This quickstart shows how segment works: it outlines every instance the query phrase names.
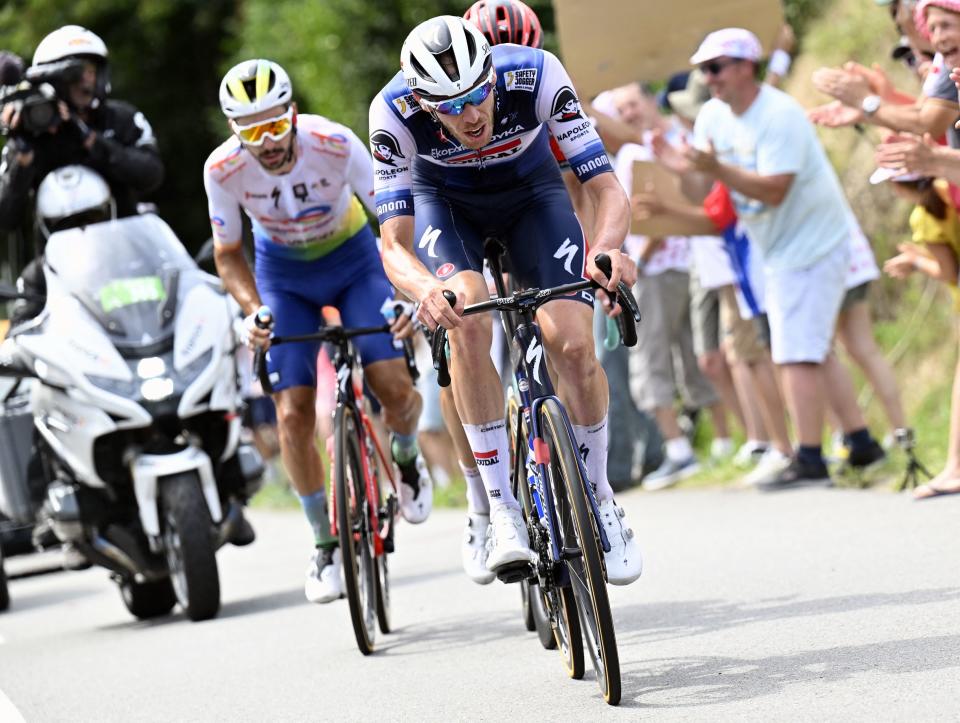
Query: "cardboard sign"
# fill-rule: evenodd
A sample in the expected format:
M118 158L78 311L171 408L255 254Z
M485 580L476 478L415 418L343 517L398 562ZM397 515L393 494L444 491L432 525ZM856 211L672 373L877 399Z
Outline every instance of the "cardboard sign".
M682 193L679 177L653 161L635 161L633 168L633 189L642 189L652 183L657 193L663 201L678 204L696 205ZM644 220L631 219L630 233L654 238L670 236L680 236L703 235L703 228L685 219L664 215Z
M553 0L562 59L581 97L590 99L602 91L635 81L662 81L674 73L690 69L689 59L709 32L727 27L743 27L755 32L768 55L783 23L783 10L780 0L717 0L707 3L700 0L671 0L667 3L656 0Z

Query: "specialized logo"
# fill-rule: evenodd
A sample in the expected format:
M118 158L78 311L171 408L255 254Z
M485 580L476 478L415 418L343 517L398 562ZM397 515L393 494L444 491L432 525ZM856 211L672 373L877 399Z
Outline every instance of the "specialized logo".
M439 278L445 278L451 275L456 269L455 265L449 262L444 264L438 268L436 273Z
M442 229L438 228L434 229L432 225L428 225L421 238L419 244L419 248L423 249L426 248L428 256L432 258L437 258L437 255L435 251L435 244L441 233Z
M486 452L475 452L474 455L477 466L491 466L499 463L499 456L497 450L494 449Z
M395 136L387 131L383 130L377 130L370 136L370 140L373 156L379 162L389 166L394 167L396 158L405 159L399 148L399 143Z
M567 122L583 118L579 101L572 88L568 86L564 86L559 89L554 97L552 106L551 117L561 122Z
M578 246L572 243L570 238L566 238L554 254L554 259L560 259L565 257L564 267L568 274L574 275L572 268L572 263L578 251Z
M540 374L540 368L543 356L543 348L536 337L532 338L525 355L525 361L529 364L533 364L533 371L535 380L539 383L543 383Z
M504 75L505 81L505 87L507 91L515 90L531 92L535 89L536 81L538 72L536 68L524 68L514 70L506 71Z
M338 386L342 394L346 395L349 389L349 383L351 370L349 366L343 365L337 371L337 380Z
M582 460L585 464L590 450L583 442L579 446L579 452Z
M406 94L393 100L394 105L403 118L408 118L422 109L413 94Z

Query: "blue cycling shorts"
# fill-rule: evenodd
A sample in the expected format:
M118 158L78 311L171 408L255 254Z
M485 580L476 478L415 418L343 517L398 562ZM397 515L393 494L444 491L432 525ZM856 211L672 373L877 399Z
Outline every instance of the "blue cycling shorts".
M332 252L313 261L281 259L257 253L255 277L262 302L271 308L275 321L274 333L279 336L307 334L317 331L323 324L321 307L331 306L339 310L344 327L377 326L386 322L379 309L387 298L393 298L393 290L384 271L375 238L368 225ZM299 342L274 346L267 353L267 366L274 389L278 391L293 386L316 386L316 368L320 342ZM402 351L394 348L389 334L359 336L353 340L364 366L382 360L402 357Z
M462 270L482 271L484 258L483 243L486 238L498 237L507 248L508 266L525 288L544 288L572 283L585 278L585 238L555 160L550 156L549 161L508 189L475 193L443 188L436 179L425 175L415 180L413 187L415 203L415 250L421 262L438 278L445 279ZM595 297L589 289L568 298L592 305Z

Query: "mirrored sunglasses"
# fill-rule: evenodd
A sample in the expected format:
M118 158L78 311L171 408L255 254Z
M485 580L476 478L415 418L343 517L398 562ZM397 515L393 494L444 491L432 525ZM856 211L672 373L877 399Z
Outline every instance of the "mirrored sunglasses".
M483 103L495 86L495 80L492 68L486 82L463 95L437 102L425 100L422 101L427 107L441 114L448 115L460 115L468 104L477 106Z
M280 116L255 123L246 125L240 125L234 122L233 126L235 131L242 141L250 145L261 145L268 137L275 142L281 140L290 132L294 124L293 120L294 114L292 106Z

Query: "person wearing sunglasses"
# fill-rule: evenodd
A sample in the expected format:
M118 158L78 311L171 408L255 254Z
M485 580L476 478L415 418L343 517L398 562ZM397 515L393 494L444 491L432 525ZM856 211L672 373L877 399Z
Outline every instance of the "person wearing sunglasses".
M582 110L573 84L557 57L543 50L510 44L492 46L477 26L457 16L439 16L419 24L407 37L400 52L400 70L370 104L370 140L374 155L374 186L383 242L384 267L395 286L419 303L418 318L432 330L439 324L450 330L452 391L489 500L490 527L486 568L491 571L530 557L529 541L518 504L509 487L509 455L502 386L490 356L492 326L481 316L460 317L464 306L490 297L482 274L484 238L495 235L505 243L518 282L529 287L550 287L588 277L613 290L620 279L632 285L637 269L620 251L629 220L629 205L595 129ZM546 303L538 312L545 343L560 380L558 390L567 406L611 543L605 566L611 583L626 584L640 576L642 563L638 547L607 478L607 382L593 349L593 294L587 292ZM589 250L548 141L552 135L597 210ZM593 258L607 252L613 262L611 279L599 271ZM617 313L604 292L600 300L609 314ZM442 294L447 289L457 296L453 307Z
M371 159L364 145L349 128L318 115L298 115L289 76L281 66L264 58L241 62L228 71L220 86L219 101L232 135L210 155L203 169L214 241L216 266L223 283L242 308L250 346L269 348L271 330L282 336L312 333L322 324L322 307L335 307L348 328L382 325L381 304L394 298L364 209L374 212ZM322 467L315 443L318 344L304 343L270 347L266 365L274 390L282 459L314 534L316 547L307 570L305 593L309 601L324 603L341 595L341 556L330 530ZM362 357L366 382L382 406L384 421L392 433L392 451L401 473L400 510L407 522L423 523L432 508L432 484L417 445L416 430L422 403L390 334L361 336L354 341ZM241 207L251 221L255 249L255 277L243 255ZM400 315L392 325L395 335L411 332L410 317ZM267 313L272 322L269 329L256 325Z

